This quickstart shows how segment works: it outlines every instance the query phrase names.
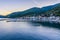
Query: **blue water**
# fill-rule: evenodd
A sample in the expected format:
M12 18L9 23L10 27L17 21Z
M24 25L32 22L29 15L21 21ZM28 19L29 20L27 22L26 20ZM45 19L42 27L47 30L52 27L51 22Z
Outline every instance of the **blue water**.
M46 27L42 25L38 26L32 25L30 23L26 22L0 22L0 40L60 40L60 30L56 28L54 28Z

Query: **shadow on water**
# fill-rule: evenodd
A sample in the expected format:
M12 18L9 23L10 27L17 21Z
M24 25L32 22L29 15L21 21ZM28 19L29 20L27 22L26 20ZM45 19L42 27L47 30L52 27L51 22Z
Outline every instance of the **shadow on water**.
M37 22L30 22L28 23L35 27L38 26L42 25L41 24Z
M40 26L41 25L45 27L49 27L56 28L60 29L60 23L56 23L44 22L30 22L32 26Z

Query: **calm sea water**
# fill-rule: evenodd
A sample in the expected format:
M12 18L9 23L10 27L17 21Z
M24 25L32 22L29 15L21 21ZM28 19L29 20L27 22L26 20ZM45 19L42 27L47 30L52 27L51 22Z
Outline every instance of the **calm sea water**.
M33 25L33 23L31 26L31 23L25 22L0 22L0 40L60 40L60 30L59 29L46 27L42 25L38 26L34 26L37 24Z

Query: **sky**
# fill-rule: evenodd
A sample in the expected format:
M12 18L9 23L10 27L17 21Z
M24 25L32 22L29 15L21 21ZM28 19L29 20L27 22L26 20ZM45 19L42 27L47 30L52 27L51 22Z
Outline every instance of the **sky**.
M6 15L12 13L12 12L21 11L34 7L42 7L55 4L58 3L60 3L60 0L0 0L0 15Z

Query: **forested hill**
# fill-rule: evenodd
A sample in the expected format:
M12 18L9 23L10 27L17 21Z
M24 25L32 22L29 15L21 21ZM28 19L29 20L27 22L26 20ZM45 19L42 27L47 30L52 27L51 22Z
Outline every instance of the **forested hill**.
M26 16L38 16L38 15L42 16L42 15L46 16L50 16L52 14L55 16L60 16L60 3L57 4L48 6L40 8L36 7L31 8L23 11L15 12L12 13L7 15L8 18L13 18Z

